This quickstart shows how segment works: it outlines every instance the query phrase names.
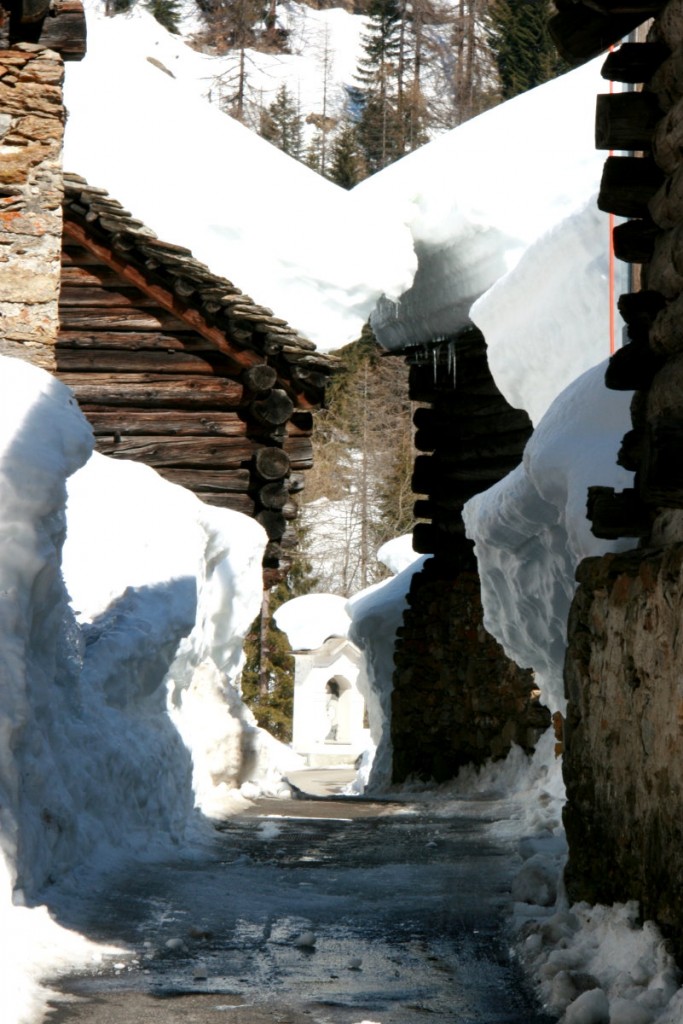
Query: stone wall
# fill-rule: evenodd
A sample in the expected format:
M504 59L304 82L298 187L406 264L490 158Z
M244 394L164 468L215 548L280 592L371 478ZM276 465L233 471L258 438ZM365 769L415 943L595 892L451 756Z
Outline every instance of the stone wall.
M63 194L61 164L64 117L62 98L63 65L59 54L23 42L8 50L0 50L0 353L17 356L49 369L54 368L54 349L58 327L57 302L59 289Z
M403 625L398 631L392 701L393 778L398 782L413 774L442 781L455 777L462 765L505 757L514 741L527 751L532 750L541 732L551 724L548 710L538 703L531 672L519 668L505 656L502 647L484 630L479 578L474 568L452 573L433 558L413 578Z
M567 788L565 823L571 852L566 877L570 899L607 903L638 898L645 919L654 918L675 941L679 958L683 953L683 641L683 542L660 548L588 559L578 568L580 585L570 614L566 680L569 702L565 733L564 771Z

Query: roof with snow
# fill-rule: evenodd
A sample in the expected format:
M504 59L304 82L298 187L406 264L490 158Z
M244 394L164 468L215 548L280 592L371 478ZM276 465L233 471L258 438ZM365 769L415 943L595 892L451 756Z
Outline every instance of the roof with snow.
M297 405L307 407L319 405L323 401L325 384L336 363L335 358L318 352L314 344L303 337L283 319L276 316L271 309L256 303L229 280L216 274L194 257L189 249L160 239L103 189L91 185L81 176L66 173L64 178L65 190L65 233L78 241L81 236L98 237L129 266L138 266L149 280L164 290L174 312L182 314L190 310L198 314L219 348L240 368L245 369L266 359L276 371ZM194 325L202 328L195 316Z

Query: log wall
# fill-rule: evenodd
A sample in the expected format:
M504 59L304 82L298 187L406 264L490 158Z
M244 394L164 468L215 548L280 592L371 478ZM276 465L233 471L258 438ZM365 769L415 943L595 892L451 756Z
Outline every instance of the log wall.
M433 555L413 578L403 622L396 642L392 715L393 777L398 783L413 775L442 780L454 777L462 765L506 756L513 741L530 750L549 721L549 713L538 704L531 673L516 667L484 629L476 562L472 543L466 538L461 512L467 499L494 484L518 464L532 428L527 414L509 406L497 388L489 370L484 339L474 327L449 343L410 354L410 397L423 405L415 411L417 457L413 479L416 517L422 520L413 530L414 550Z
M277 373L265 361L236 369L235 361L144 291L134 287L85 247L71 242L66 231L63 255L62 289L59 302L60 332L56 350L56 370L61 380L72 388L95 433L97 450L109 456L141 461L155 468L162 476L195 492L204 501L254 516L265 527L269 540L265 563L272 577L285 558L296 510L291 495L302 486L297 473L312 466L311 413L295 410L292 400L279 385Z

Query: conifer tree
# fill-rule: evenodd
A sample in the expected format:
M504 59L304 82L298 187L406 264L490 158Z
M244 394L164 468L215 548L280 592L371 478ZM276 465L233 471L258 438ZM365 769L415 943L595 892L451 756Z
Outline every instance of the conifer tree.
M284 83L278 91L276 98L261 114L259 130L259 134L284 152L296 159L300 159L303 153L302 120L297 104Z
M554 46L548 31L548 20L554 9L549 0L490 0L486 28L489 46L494 56L500 78L502 99L508 99L555 77L566 69Z
M367 171L359 144L355 127L352 123L347 121L341 127L335 136L332 143L331 157L327 176L335 183L343 188L350 189L367 176Z
M178 0L146 0L145 6L155 19L161 25L173 34L178 34L180 30L180 20L181 12Z

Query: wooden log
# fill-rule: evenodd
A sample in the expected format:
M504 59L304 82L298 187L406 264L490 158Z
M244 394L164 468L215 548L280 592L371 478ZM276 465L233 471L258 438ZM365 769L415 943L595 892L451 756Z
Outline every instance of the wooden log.
M65 286L75 287L80 286L89 286L101 288L119 288L125 285L119 275L101 263L86 265L75 264L66 260L63 253L61 272L61 287L63 292Z
M291 416L294 408L294 404L290 397L283 389L273 388L266 397L253 401L249 407L250 413L258 422L268 426L278 426L287 422Z
M531 428L524 427L518 430L498 432L494 430L485 435L465 431L446 434L438 430L421 429L416 432L414 442L417 451L438 451L439 455L450 461L456 460L463 465L493 457L510 456L520 458L526 444L531 434Z
M654 249L655 242L659 229L649 217L635 220L630 220L616 226L613 231L613 241L615 256L622 261L630 263L645 263L651 259Z
M548 25L550 34L561 56L569 63L574 65L579 64L599 55L615 43L629 35L648 16L640 11L632 13L618 13L609 15L579 4L572 4L572 6L561 11L550 19Z
M311 468L313 461L313 447L310 438L302 437L286 437L283 443L283 447L285 452L289 457L291 469L295 470L299 470Z
M592 522L592 532L596 537L604 539L616 539L622 537L643 537L649 532L649 518L645 508L634 489L627 489L617 493L613 488L593 486L588 488L587 517Z
M287 476L290 468L290 459L287 453L280 448L274 447L264 447L258 449L254 455L254 465L256 472L263 480L268 481L280 480Z
M231 364L218 353L214 353L212 358L206 358L202 355L177 351L156 350L152 351L127 349L116 350L81 348L73 349L58 345L55 351L57 372L85 372L90 371L115 375L124 375L130 373L139 373L204 375L234 377Z
M644 325L647 331L655 318L666 305L666 300L662 294L653 290L644 289L637 292L627 292L619 296L617 303L619 311L626 324L635 326Z
M116 307L139 309L151 307L158 308L156 301L135 287L128 287L121 283L116 287L104 288L99 285L88 285L82 284L74 285L67 283L62 279L59 300L60 309L71 308L103 308Z
M616 350L609 360L605 374L605 384L608 389L615 390L647 390L655 374L661 367L663 360L648 347L639 343L632 342Z
M274 368L266 363L258 363L243 372L242 379L246 389L252 392L260 394L268 392L276 385L278 377L277 372Z
M647 270L647 279L648 289L660 292L666 299L673 299L683 292L683 225L672 230L660 233L656 239L653 255Z
M72 389L79 403L97 406L125 406L154 408L163 407L186 409L196 408L225 410L238 408L242 399L242 385L225 378L196 376L192 377L157 374L129 374L119 381L113 381L110 374L81 374L64 372L59 374L60 379Z
M683 352L683 294L662 309L655 318L649 332L649 343L654 352L668 357Z
M189 468L164 467L161 472L165 479L185 487L197 493L233 493L246 494L249 485L250 475L249 471L244 469L232 470L213 470Z
M668 175L674 174L681 164L683 157L683 99L673 106L658 124L652 138L652 155L659 167Z
M650 82L650 80L670 54L669 48L663 42L627 42L610 52L601 69L601 74L606 80L634 84Z
M102 308L64 307L60 309L60 322L62 330L92 332L100 330L105 331L146 331L173 330L182 332L187 330L187 325L176 316L159 308L140 310L120 306L111 308Z
M273 481L259 488L257 495L259 503L265 508L278 510L282 510L290 502L290 488L281 481Z
M612 150L646 150L650 148L657 124L662 118L662 111L655 96L645 92L627 92L597 95L595 131L595 145L597 149Z
M255 444L245 437L183 437L156 435L151 437L139 435L97 435L97 450L107 455L143 462L154 467L168 466L185 467L239 468L247 463L253 457Z
M527 427L531 430L530 421L525 411L511 408L502 397L497 401L476 398L477 412L472 409L467 395L462 395L454 402L440 408L423 406L415 409L413 416L413 422L416 428L437 431L447 439L452 434L459 434L464 430L480 435L487 435L495 430L507 431Z
M59 335L56 349L115 349L120 351L124 349L158 351L202 352L217 353L216 348L200 335L190 332L167 333L150 331L70 331L62 330Z
M603 211L626 217L644 217L648 215L648 203L663 181L663 173L649 157L609 156L605 162L598 198L598 207Z
M205 503L210 505L224 508L244 514L253 517L255 509L254 501L249 495L240 493L201 491L193 489L196 496Z
M496 483L518 463L516 461L512 466L498 467L481 466L471 471L463 471L456 468L449 469L433 456L420 455L416 457L411 482L411 488L414 494L436 497L448 496L466 499Z
M237 411L209 411L203 412L171 409L153 411L128 407L110 411L82 404L81 408L92 427L95 435L130 436L138 435L193 436L246 437L247 425Z
M279 541L283 536L286 530L287 522L282 512L274 510L261 510L255 516L256 519L263 527L269 539Z
M413 550L418 554L446 554L452 551L458 552L460 548L459 540L465 540L464 523L457 532L447 533L432 523L416 523L413 529Z
M661 64L649 81L648 88L657 98L659 103L663 110L668 111L683 98L683 46L679 45ZM654 44L664 46L664 43Z
M11 17L0 22L0 49L7 49L21 42L37 43L43 48L54 50L59 53L64 61L80 61L86 54L86 21L82 3L77 0L55 0L54 4L45 4L49 8L45 17L32 22L24 22L18 13L21 5L12 5L8 3L8 7L15 6Z

